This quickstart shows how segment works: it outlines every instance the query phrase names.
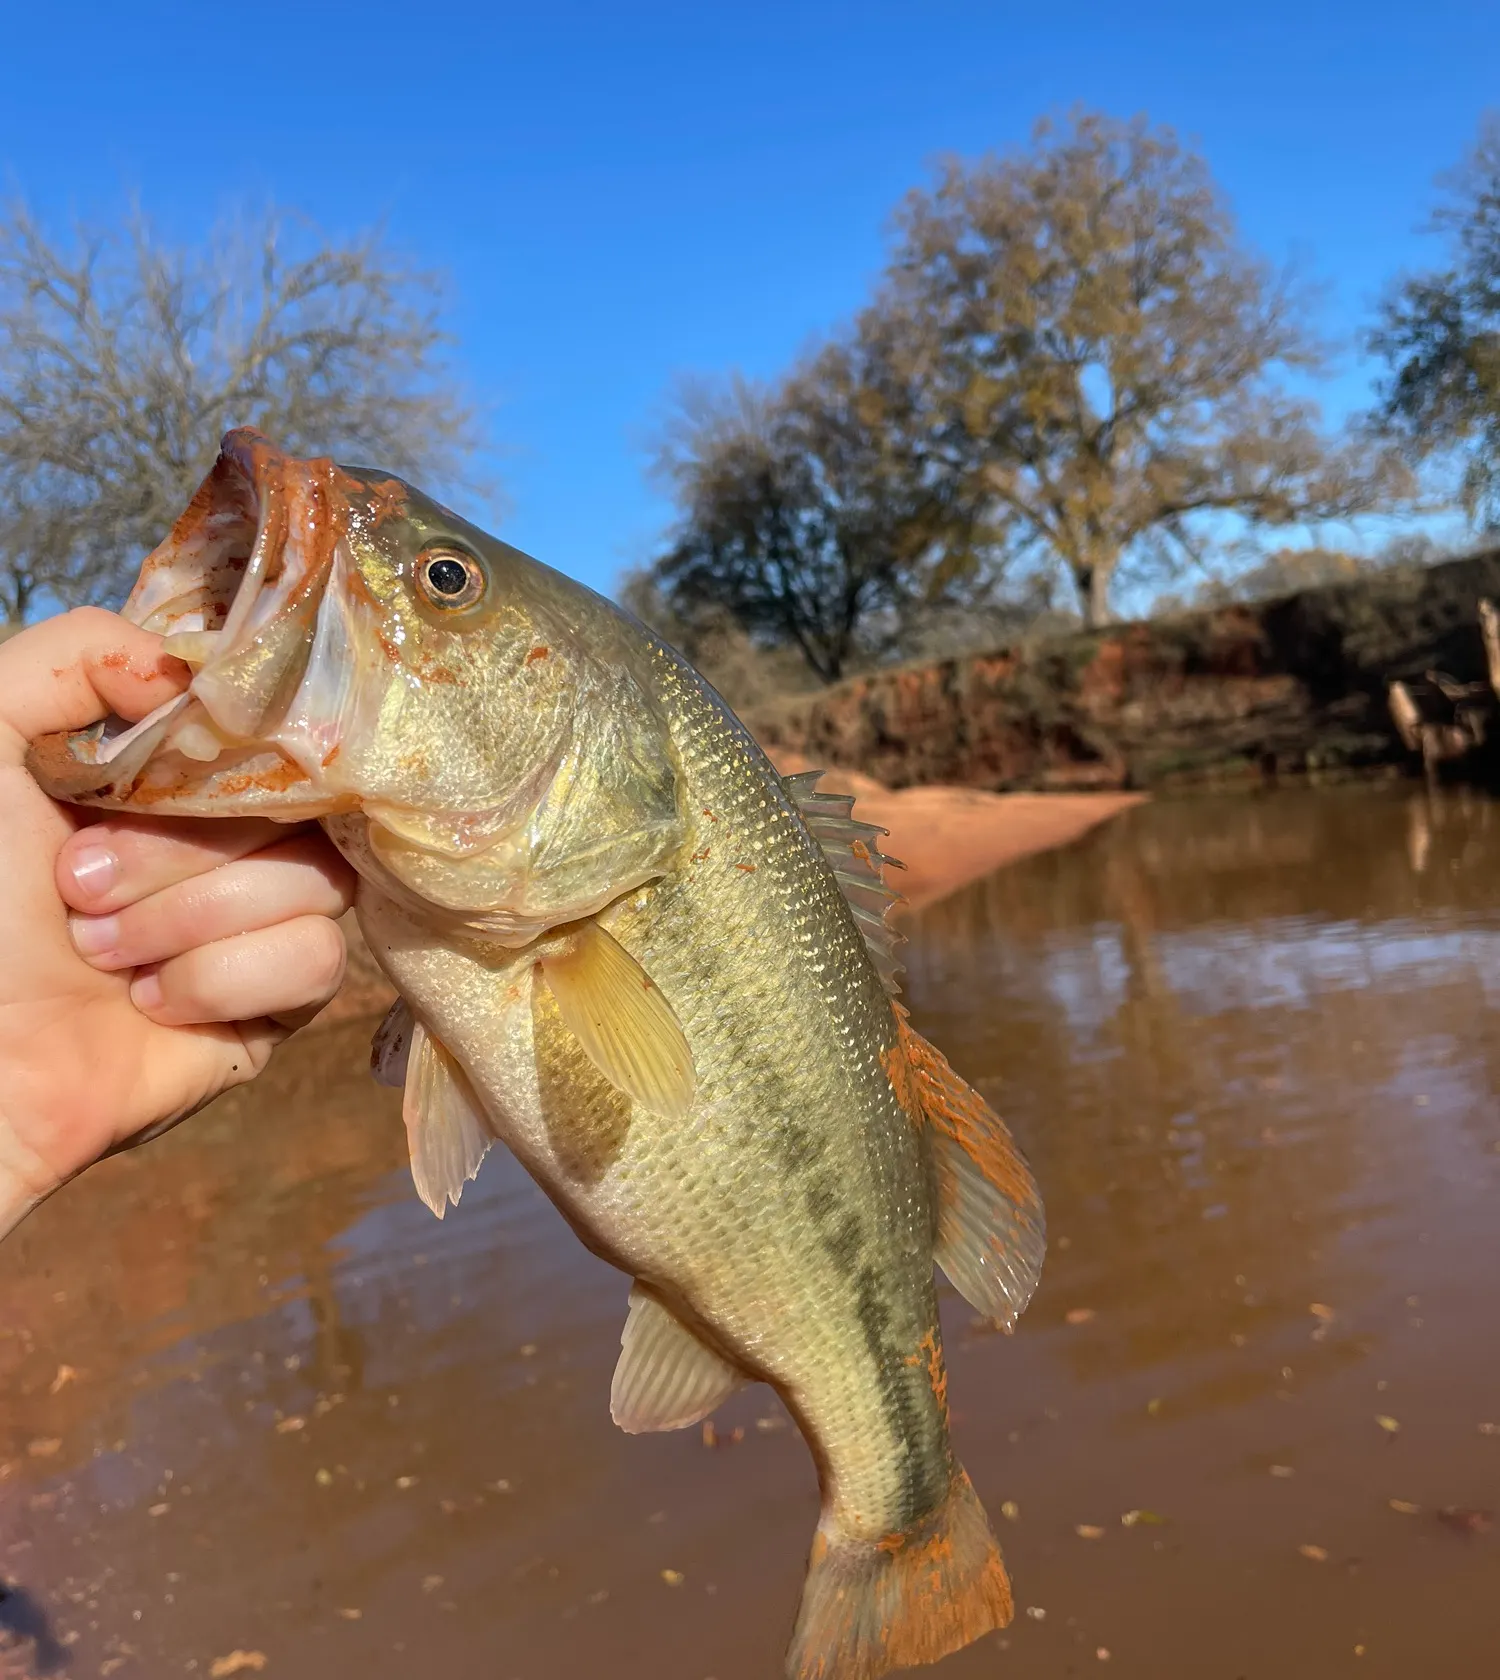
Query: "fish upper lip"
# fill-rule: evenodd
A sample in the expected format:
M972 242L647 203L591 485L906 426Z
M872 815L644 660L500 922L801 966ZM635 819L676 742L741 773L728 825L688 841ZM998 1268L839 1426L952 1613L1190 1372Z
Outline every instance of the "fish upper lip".
M185 694L128 729L115 719L52 744L36 761L59 798L77 797L112 787L119 793L142 772L149 760L192 725L198 734L187 754L212 769L214 739L225 749L273 749L291 765L294 761L272 740L271 694L227 680L232 663L271 636L283 636L291 663L311 636L311 624L346 526L345 476L331 459L291 457L251 427L226 433L217 458L167 538L147 557L120 614L130 622L164 637L169 654L173 635L195 635L194 676Z
M345 525L344 474L330 458L299 459L284 452L253 428L239 428L224 435L217 460L165 540L143 561L140 576L120 612L134 624L165 636L195 632L221 638L214 658L222 658L254 635L285 606L303 604L323 584Z

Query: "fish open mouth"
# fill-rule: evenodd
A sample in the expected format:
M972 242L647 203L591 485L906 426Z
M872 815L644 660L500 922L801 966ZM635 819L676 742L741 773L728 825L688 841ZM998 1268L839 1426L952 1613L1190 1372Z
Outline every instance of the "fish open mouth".
M347 479L333 461L293 459L254 431L242 428L225 436L218 459L167 538L145 561L121 615L164 638L163 649L194 668L189 689L134 724L113 716L87 730L42 739L31 749L31 769L43 788L57 798L118 807L170 806L173 812L215 814L229 802L291 819L324 814L342 804L314 784L336 743L348 683L345 626L320 622L348 514Z

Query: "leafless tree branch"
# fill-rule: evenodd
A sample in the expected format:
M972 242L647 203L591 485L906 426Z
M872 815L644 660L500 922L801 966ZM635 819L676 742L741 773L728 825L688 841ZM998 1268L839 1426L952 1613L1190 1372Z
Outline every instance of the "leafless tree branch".
M44 608L116 599L145 552L163 537L210 463L224 430L254 424L292 451L373 463L450 488L461 484L482 437L475 411L456 392L444 358L440 286L433 275L405 266L373 232L346 243L327 241L305 225L271 212L186 251L163 244L139 213L115 228L77 228L69 238L53 237L22 204L0 215L0 618L15 623Z

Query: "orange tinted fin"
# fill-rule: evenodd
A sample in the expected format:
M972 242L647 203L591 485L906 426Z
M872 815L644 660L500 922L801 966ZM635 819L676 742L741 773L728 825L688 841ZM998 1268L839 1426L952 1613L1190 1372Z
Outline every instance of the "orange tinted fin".
M748 1379L696 1337L673 1313L637 1284L632 1288L620 1355L611 1388L611 1415L618 1426L630 1434L686 1428L704 1419Z
M450 1200L456 1207L466 1183L474 1177L494 1138L488 1120L462 1069L440 1043L418 1022L412 1022L406 1059L402 1116L407 1130L413 1180L421 1199L440 1220Z
M671 1006L634 958L606 931L589 921L539 958L539 967L557 1003L561 1017L591 1061L616 1086L649 1111L669 1120L679 1118L691 1107L696 1091L696 1074L691 1051Z
M989 1521L964 1471L957 1468L948 1501L914 1530L875 1542L848 1540L824 1525L815 1541L786 1667L789 1680L874 1680L892 1670L931 1663L1008 1624L1014 1612L1010 1584Z
M1004 1123L974 1089L957 1076L941 1053L911 1028L904 1009L896 1004L897 1042L886 1067L907 1109L927 1123L938 1196L938 1224L933 1257L952 1283L975 1310L1009 1329L1030 1300L1039 1279L1045 1252L1045 1219L1035 1180Z

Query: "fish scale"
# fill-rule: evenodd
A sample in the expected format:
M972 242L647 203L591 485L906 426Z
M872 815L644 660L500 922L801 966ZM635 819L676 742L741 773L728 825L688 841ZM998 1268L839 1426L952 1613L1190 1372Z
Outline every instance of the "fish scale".
M787 1663L791 1680L862 1680L942 1657L1010 1619L1010 1588L987 1517L951 1449L934 1261L976 1309L1008 1329L1031 1296L1043 1257L1044 1225L1035 1186L1000 1120L913 1029L897 1000L889 891L872 831L807 775L783 779L688 662L617 608L382 473L287 457L255 433L232 433L184 518L146 563L125 612L143 625L157 616L196 671L188 692L145 720L34 743L31 772L57 798L158 816L316 818L359 874L356 910L369 947L401 996L372 1046L376 1077L401 1086L416 1189L439 1217L501 1138L543 1187L585 1244L633 1279L609 1406L630 1433L692 1425L745 1381L769 1381L790 1407L815 1457L824 1500Z
M394 908L362 884L358 914L371 947L420 1016L439 1024L444 1041L488 1099L499 1132L603 1257L650 1284L712 1331L723 1349L778 1386L814 1436L841 1518L853 1533L873 1539L904 1528L946 1493L949 1468L945 1423L917 1352L923 1337L937 1337L928 1181L917 1132L895 1097L879 1060L896 1040L890 1007L848 911L772 768L708 696L663 654L663 693L684 778L685 804L699 814L682 847L692 863L620 905L607 924L674 1006L695 1056L699 1096L687 1124L669 1128L637 1108L618 1160L593 1184L568 1171L549 1132L536 1065L564 1064L571 1088L593 1099L569 1119L585 1135L610 1130L615 1089L593 1072L554 1016L538 1025L528 958L489 970L483 994L454 978L452 953L396 950L384 931ZM821 1221L803 1211L818 1184L834 1187L834 1207ZM505 1023L497 1033L488 1002L455 1013L458 993L496 999ZM840 1249L839 1228L856 1218L858 1240ZM800 1204L781 1194L788 1183L800 1188ZM721 1000L745 998L726 1018Z

